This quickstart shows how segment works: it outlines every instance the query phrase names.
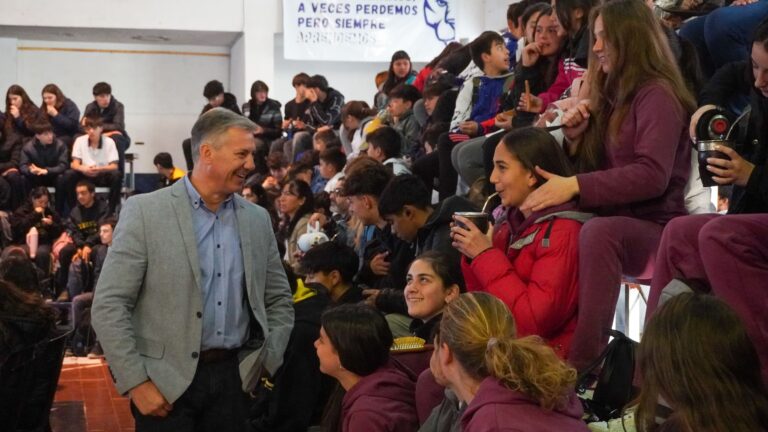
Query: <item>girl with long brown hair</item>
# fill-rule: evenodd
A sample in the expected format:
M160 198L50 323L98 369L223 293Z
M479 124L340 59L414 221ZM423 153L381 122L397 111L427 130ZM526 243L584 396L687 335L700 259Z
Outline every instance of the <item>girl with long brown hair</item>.
M641 432L660 432L664 431L689 432L768 431L768 392L760 376L760 360L741 320L723 301L707 295L687 293L676 296L663 305L646 327L638 355L638 359L643 381L635 415L637 430ZM656 424L661 412L657 406L660 400L673 411L662 424Z
M578 369L584 368L597 357L607 342L604 330L611 327L622 275L644 279L650 278L654 257L664 225L673 218L687 213L684 204L684 190L690 172L690 147L688 143L687 122L696 105L685 84L660 25L648 7L641 0L619 0L607 3L594 10L591 16L592 48L588 69L589 100L583 100L565 114L563 120L567 146L576 159L577 175L568 177L559 176L537 169L549 181L530 195L522 206L523 211L537 211L577 198L580 208L593 210L600 216L587 222L582 229L579 244L579 315L569 360Z
M54 135L62 140L71 148L75 135L80 134L80 111L74 102L65 96L59 87L55 84L48 84L42 88L42 96L43 102L40 107L41 111L50 122L53 128Z
M435 341L435 347L430 366L436 381L452 390L467 407L461 418L461 430L466 432L506 430L511 424L518 432L552 430L575 432L588 430L581 418L583 411L574 391L577 372L559 359L552 349L535 336L516 339L515 322L506 305L494 296L483 293L468 293L461 295L446 306Z
M21 86L14 84L9 87L6 94L5 114L6 116L2 131L7 135L16 134L25 137L32 137L34 133L31 128L31 124L39 117L40 111L31 100L26 92Z

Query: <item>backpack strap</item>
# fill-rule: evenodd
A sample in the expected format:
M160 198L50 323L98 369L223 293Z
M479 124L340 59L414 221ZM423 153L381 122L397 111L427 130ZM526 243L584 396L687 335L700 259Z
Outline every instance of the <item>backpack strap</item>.
M547 249L550 245L550 239L552 228L553 225L556 218L557 217L553 217L550 221L546 230L544 236L542 240L542 247Z

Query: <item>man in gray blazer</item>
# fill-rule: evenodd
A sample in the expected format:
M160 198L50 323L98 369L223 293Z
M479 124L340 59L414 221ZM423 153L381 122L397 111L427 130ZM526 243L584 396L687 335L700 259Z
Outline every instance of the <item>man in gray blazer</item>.
M274 374L280 365L294 323L291 292L283 269L267 212L238 195L246 176L254 167L253 157L255 124L246 118L220 108L202 115L192 128L192 144L195 166L191 174L168 188L129 199L122 210L111 247L96 289L92 312L92 322L103 348L119 392L130 394L137 431L244 431L247 415L247 392L253 389L264 372Z

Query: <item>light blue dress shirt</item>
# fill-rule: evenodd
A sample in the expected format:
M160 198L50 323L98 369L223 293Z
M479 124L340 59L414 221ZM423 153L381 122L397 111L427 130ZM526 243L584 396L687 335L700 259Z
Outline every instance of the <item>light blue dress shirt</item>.
M200 195L190 181L189 176L185 176L184 180L190 201L200 269L203 305L202 318L203 324L201 350L216 348L233 349L241 346L247 341L250 320L247 310L248 305L244 294L244 270L234 198L231 196L221 204L215 213L206 207Z

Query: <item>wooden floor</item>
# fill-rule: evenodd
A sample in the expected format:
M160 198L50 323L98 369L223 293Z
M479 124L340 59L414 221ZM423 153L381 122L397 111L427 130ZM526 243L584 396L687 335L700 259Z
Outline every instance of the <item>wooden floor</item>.
M118 394L114 386L108 369L103 359L88 359L84 357L67 357L64 361L57 391L54 402L82 402L85 416L86 429L81 432L134 432L134 422L130 411L128 399ZM68 422L64 419L57 418L55 424L64 425L53 432L70 431L66 426ZM56 416L55 410L52 415Z

